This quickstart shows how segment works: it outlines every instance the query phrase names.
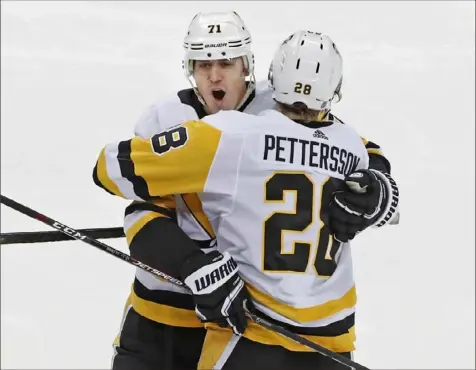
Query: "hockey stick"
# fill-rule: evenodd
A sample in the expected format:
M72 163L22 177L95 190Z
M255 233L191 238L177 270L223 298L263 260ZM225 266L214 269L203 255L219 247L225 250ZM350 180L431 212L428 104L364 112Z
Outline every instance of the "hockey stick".
M73 229L54 220L3 195L1 195L1 203L19 212L44 223L56 229L74 239L82 241L106 252L133 265L141 268L179 286L186 286L181 281L165 274L133 258L127 254L122 252L84 234L77 230Z
M44 223L75 239L82 241L103 251L144 270L179 286L187 288L183 282L164 273L141 262L122 252L84 234L77 230L73 229L50 218L1 194L1 203L19 212ZM355 362L339 354L325 348L313 342L278 325L271 323L248 311L246 312L249 319L259 325L276 332L317 352L332 359L337 362L357 370L371 370L366 367Z
M34 232L24 232L2 233L0 235L0 244L14 244L35 243L52 242L74 240L74 238L59 231L36 231ZM87 235L92 238L99 239L121 238L125 236L124 232L122 227L112 227L108 228L78 229L78 231Z

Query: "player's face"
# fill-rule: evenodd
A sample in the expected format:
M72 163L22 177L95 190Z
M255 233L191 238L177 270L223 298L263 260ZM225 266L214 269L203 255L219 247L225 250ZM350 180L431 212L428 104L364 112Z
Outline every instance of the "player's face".
M194 65L194 78L199 92L205 101L208 113L213 114L221 110L234 110L243 98L246 91L246 87L244 66L242 58L229 59L222 60L202 61L196 61Z

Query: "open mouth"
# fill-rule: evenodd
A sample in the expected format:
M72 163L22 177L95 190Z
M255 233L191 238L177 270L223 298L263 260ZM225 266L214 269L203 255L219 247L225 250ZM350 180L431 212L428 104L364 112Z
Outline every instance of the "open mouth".
M215 99L220 101L223 100L226 94L226 92L222 90L214 90L213 92L212 90L212 94Z

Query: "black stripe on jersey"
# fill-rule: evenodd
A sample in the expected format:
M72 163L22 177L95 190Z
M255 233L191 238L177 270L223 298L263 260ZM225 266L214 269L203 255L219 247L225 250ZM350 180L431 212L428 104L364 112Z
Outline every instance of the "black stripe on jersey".
M369 157L369 168L388 173L390 174L391 168L390 162L381 154L373 153L368 153ZM372 149L381 150L381 147L377 144L373 142L369 141L368 141L365 146L367 150Z
M309 128L313 129L317 129L330 126L336 122L333 121L318 121L320 122L315 121L297 120L292 120L295 122Z
M380 146L375 143L374 143L370 141L368 141L366 145L365 144L366 149L379 149L379 150L381 149Z
M175 221L166 217L157 217L148 222L136 233L129 246L130 256L173 277L180 279L180 272L185 261L194 253L202 253L200 249L201 245L190 239L184 231L179 227Z
M382 172L391 173L391 166L389 161L382 155L374 153L370 153L368 154L369 158L369 168L372 169L377 170Z
M203 249L210 249L216 247L216 239L200 240L193 239L195 243L197 243L203 251Z
M177 94L178 98L183 104L191 106L195 111L199 119L201 119L208 115L203 105L199 100L193 89L189 87L189 89L180 90ZM238 110L243 112L246 107L252 102L256 95L255 90L253 90L251 94Z
M170 209L166 208L153 204L149 203L135 202L126 207L125 212L125 216L126 216L136 211L151 211L156 212L170 218L171 219L175 220L177 219L176 212L174 209Z
M256 90L254 89L250 95L244 103L239 107L238 111L243 112L249 104L253 101L256 96Z
M391 171L391 167L390 163L382 154L372 153L368 153L369 157L369 168L383 172L389 173L390 175ZM368 141L365 146L367 150L372 149L381 150L381 147L377 144L373 142L369 141Z
M207 115L203 105L202 104L199 100L197 96L192 88L181 90L177 93L178 97L183 104L191 106L195 111L196 112L199 119L201 119Z
M121 141L118 146L118 153L117 157L122 176L128 179L132 183L135 194L141 198L145 200L149 199L150 195L146 181L142 177L135 174L135 167L133 162L131 158L131 139L126 141Z
M110 194L115 195L114 193L110 191L105 187L103 185L99 180L98 178L97 169L97 162L93 170L93 180L95 184Z
M149 290L136 278L134 282L134 291L138 297L148 301L177 308L193 310L195 308L193 300L192 295L179 293L170 291L160 290Z
M261 317L294 333L302 335L312 335L326 337L333 337L345 334L347 334L351 328L355 325L355 314L353 313L341 320L332 323L326 326L314 328L306 327L299 327L287 324L271 318L260 311L256 314Z

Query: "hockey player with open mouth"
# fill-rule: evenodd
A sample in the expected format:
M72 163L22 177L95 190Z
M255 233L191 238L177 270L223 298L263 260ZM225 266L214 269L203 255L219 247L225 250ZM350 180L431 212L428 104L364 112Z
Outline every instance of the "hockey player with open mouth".
M166 157L170 152L180 152L187 140L178 126L184 122L198 121L207 116L222 111L238 111L256 115L277 105L267 81L256 84L254 74L254 59L251 49L251 34L236 12L219 13L199 13L192 19L184 40L185 56L183 62L185 74L192 86L177 93L151 106L141 117L134 130L135 134L142 138L156 137L155 154ZM242 335L248 326L242 302L249 301L250 295L238 275L233 270L233 278L219 284L213 284L200 294L191 294L188 289L177 287L138 269L126 306L120 332L114 344L113 369L195 369L201 356L206 332L204 324L213 323L230 328L235 334ZM183 280L201 273L221 263L234 266L233 258L222 254L216 241L217 226L204 210L203 200L190 182L189 189L178 194L175 182L166 183L159 197L154 194L155 189L134 163L134 148L128 140L117 146L118 169L126 181L108 181L106 157L100 156L94 171L94 180L96 184L115 194L135 200L126 208L124 226L131 256L170 275ZM370 225L349 212L353 197L352 190L348 188L341 191L337 202L333 202L332 223L341 242L346 242ZM369 167L385 172L390 172L390 166L377 145L363 139L363 145L369 158ZM330 104L320 111L318 118L327 125L343 124L330 111ZM177 160L168 163L171 179L184 163L178 155ZM341 79L338 79L331 94L333 99L340 96ZM344 329L352 331L353 323L349 318ZM298 108L291 119L298 119L301 113ZM201 164L201 153L197 153L197 169ZM281 344L279 337L271 336L277 346ZM377 181L365 175L364 181ZM352 348L347 346L341 350L347 353Z
M200 13L194 16L187 30L183 45L185 52L183 63L184 73L192 87L180 91L150 106L140 118L133 131L136 135L146 138L188 120L197 120L222 110L239 110L253 115L275 105L267 81L256 84L254 73L254 59L251 48L252 42L251 35L236 11L212 13ZM189 291L160 280L138 269L130 295L127 300L120 332L114 343L112 368L116 370L129 369L195 369L198 363L206 331L196 312L193 298ZM157 246L162 245L181 250L185 253L200 250L210 253L216 249L215 233L202 208L201 201L197 194L186 194L178 196L165 196L146 203L134 202L126 208L124 227L131 255L143 262L148 261L153 265L167 263L164 272L176 272L178 262L174 260L174 253L165 256ZM134 176L131 169L129 179L144 200L149 198L148 190L139 176ZM121 148L121 156L130 153L130 148ZM174 141L171 145L179 147L180 141ZM95 176L95 182L100 185Z

